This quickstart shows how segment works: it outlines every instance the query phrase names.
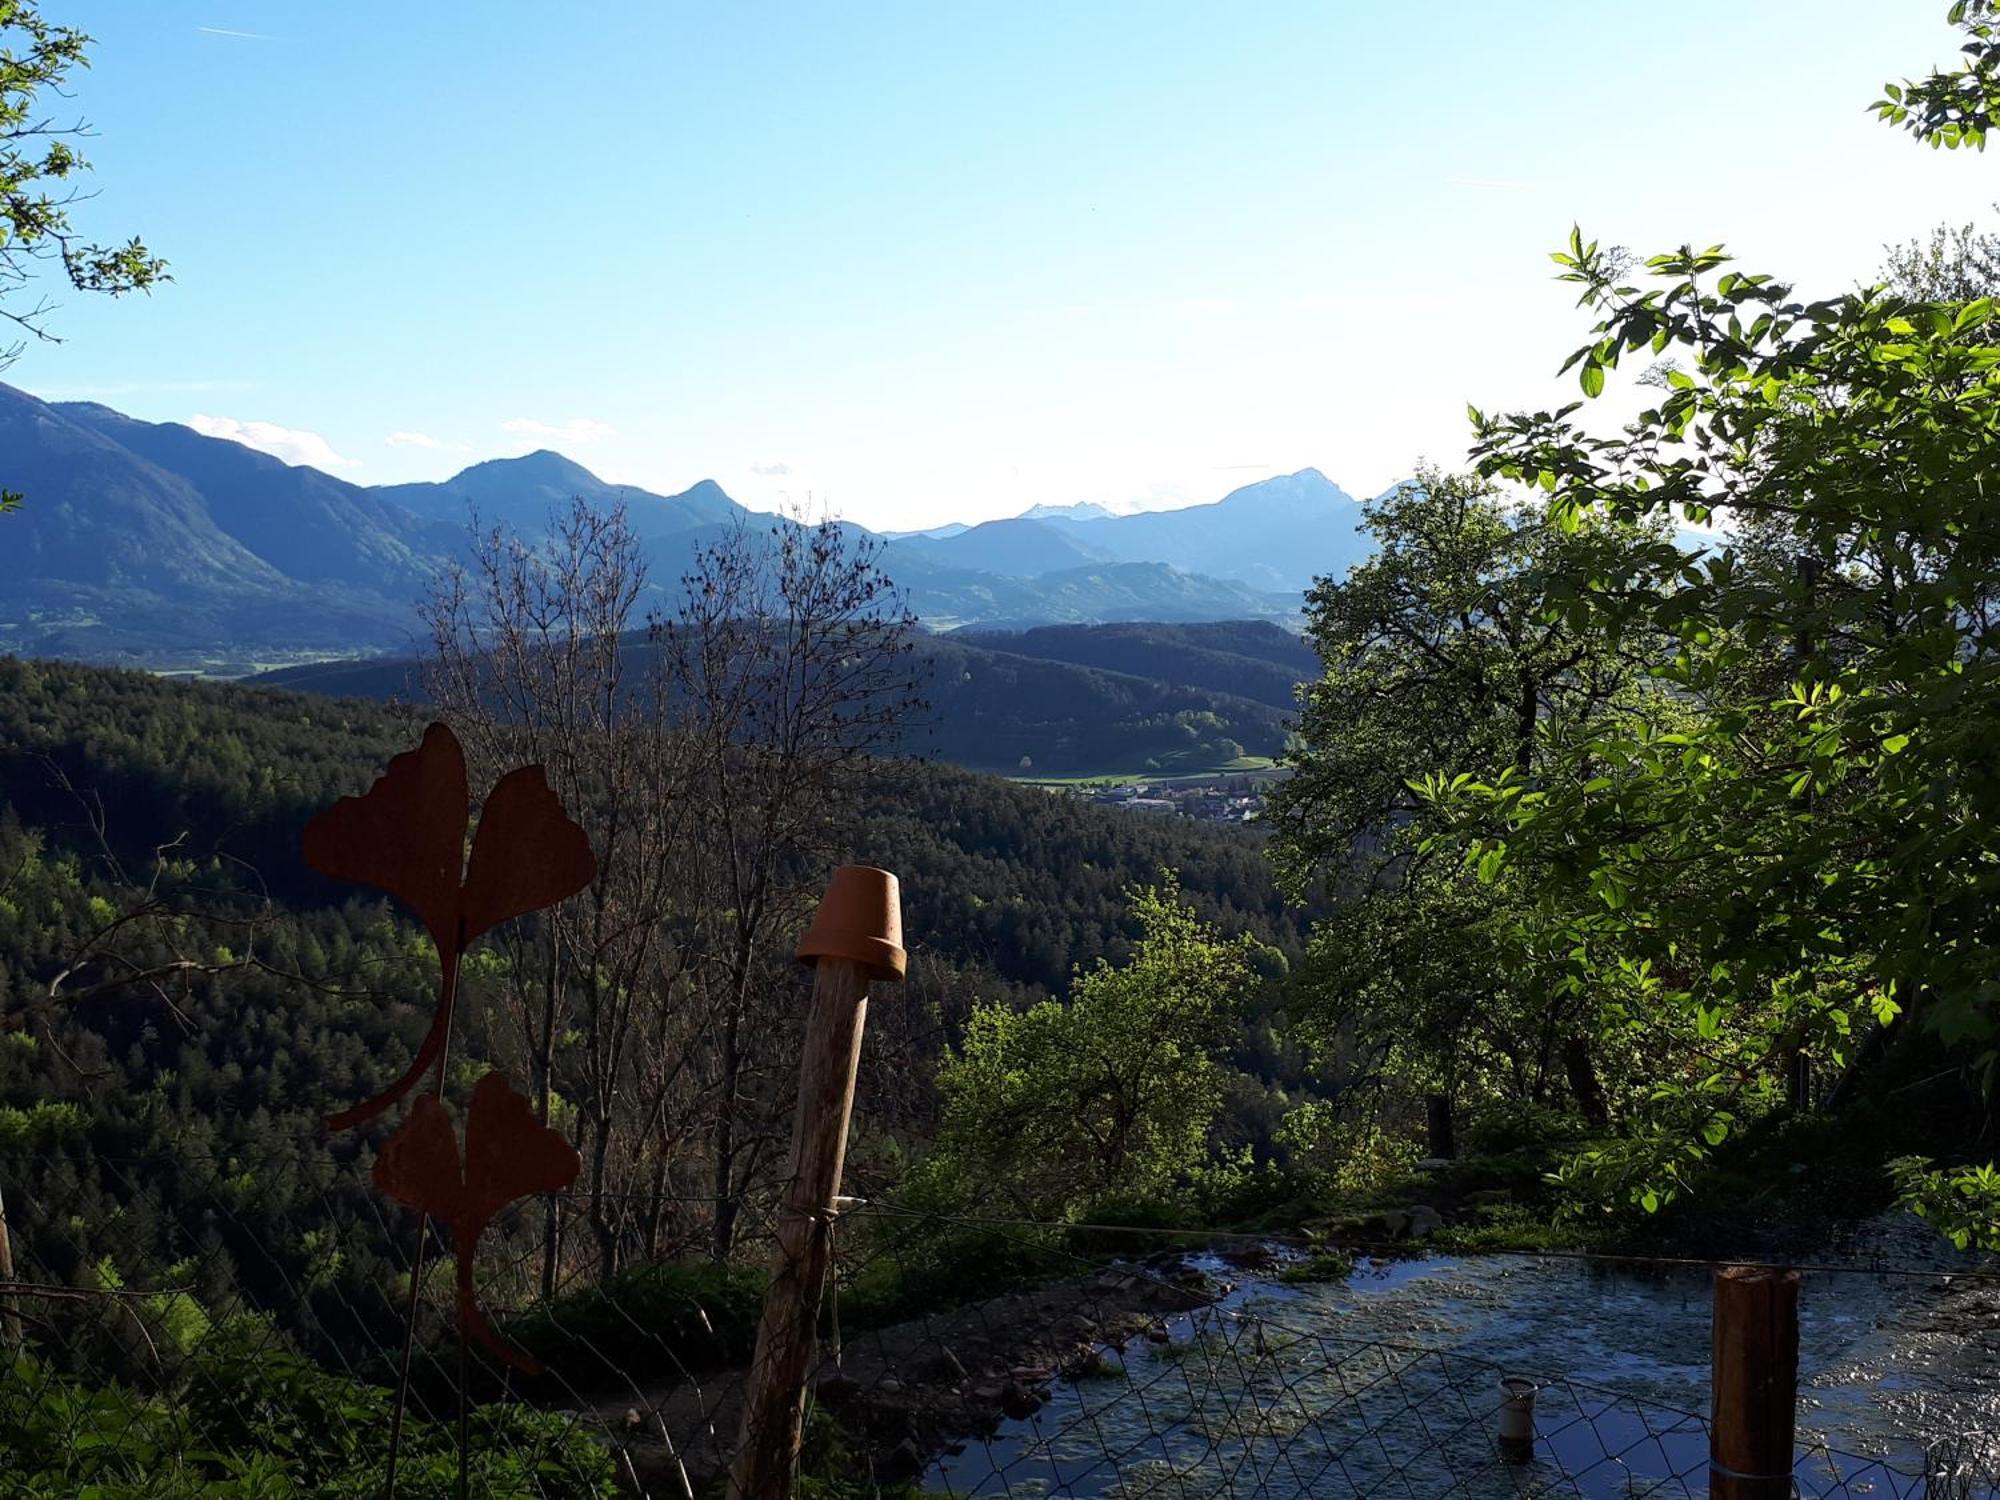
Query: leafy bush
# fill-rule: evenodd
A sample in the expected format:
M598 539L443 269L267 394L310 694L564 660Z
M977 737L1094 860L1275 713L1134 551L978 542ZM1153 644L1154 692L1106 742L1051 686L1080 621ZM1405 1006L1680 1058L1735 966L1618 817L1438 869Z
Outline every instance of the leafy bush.
M382 1492L392 1392L327 1373L288 1353L265 1350L208 1355L191 1367L185 1384L172 1396L140 1395L116 1386L92 1387L54 1373L30 1355L16 1354L0 1365L0 1470L8 1474L8 1495L92 1500L371 1500ZM610 1453L562 1417L515 1405L490 1405L478 1409L470 1418L470 1493L497 1500L603 1500L618 1493ZM410 1416L404 1423L398 1493L414 1500L445 1500L456 1492L457 1455L453 1425Z
M872 1256L864 1245L857 1255L864 1269L838 1291L838 1317L845 1328L874 1328L986 1299L1077 1272L1077 1262L1046 1239L1046 1231L948 1225L926 1226L917 1233L897 1224L882 1254Z
M635 1268L508 1323L506 1334L545 1365L551 1374L579 1390L627 1386L634 1380L669 1379L706 1372L747 1360L753 1349L766 1278L763 1270L704 1261L658 1263Z

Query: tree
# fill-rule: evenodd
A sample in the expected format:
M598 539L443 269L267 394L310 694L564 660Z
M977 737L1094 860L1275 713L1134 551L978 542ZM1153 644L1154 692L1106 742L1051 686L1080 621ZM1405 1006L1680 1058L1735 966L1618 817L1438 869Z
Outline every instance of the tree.
M1915 301L1961 304L2000 292L2000 234L1979 230L1970 223L1952 227L1936 227L1927 238L1911 240L1888 248L1881 279L1903 295Z
M89 133L85 123L59 124L41 112L43 95L61 96L71 70L88 66L89 37L80 31L45 21L31 0L0 0L0 316L31 338L54 340L46 319L55 308L45 295L23 304L21 292L52 266L74 290L112 295L148 290L166 278L166 265L136 238L111 247L86 240L71 222L71 210L84 195L76 183L89 166L72 142ZM17 358L24 344L0 348L0 370ZM0 491L0 513L18 506L21 496Z
M1548 581L1578 567L1619 572L1660 538L1644 529L1603 520L1565 529L1534 502L1508 506L1486 480L1431 471L1366 505L1363 518L1377 551L1342 579L1322 579L1307 598L1308 635L1325 668L1304 690L1290 760L1295 775L1275 789L1269 805L1278 871L1295 899L1320 884L1336 896L1336 911L1318 924L1300 990L1301 1013L1324 1047L1345 1050L1363 1084L1350 1098L1407 1110L1411 1093L1523 1099L1543 1104L1562 1091L1593 1124L1604 1124L1607 1102L1593 1048L1595 1022L1573 991L1539 989L1521 966L1496 959L1520 905L1513 892L1483 891L1458 858L1425 847L1438 822L1417 788L1427 777L1472 777L1498 765L1534 772L1551 737L1635 698L1645 638L1611 639L1573 612L1548 608Z
M1883 285L1809 302L1772 277L1739 273L1722 250L1685 247L1650 259L1637 277L1577 232L1556 259L1598 319L1570 361L1588 403L1628 356L1670 356L1661 399L1617 434L1590 431L1576 406L1476 419L1481 472L1541 489L1558 524L1581 527L1589 516L1729 521L1704 558L1643 553L1638 577L1610 578L1586 567L1550 581L1549 606L1579 609L1613 638L1649 630L1672 638L1676 649L1649 668L1654 712L1599 715L1562 733L1539 767L1493 766L1483 781L1430 780L1426 798L1450 825L1447 841L1491 880L1522 880L1541 897L1525 927L1573 985L1613 992L1635 985L1678 1060L1662 1073L1652 1134L1597 1183L1654 1205L1744 1115L1786 1098L1773 1081L1809 1048L1851 1079L1911 1020L1991 1075L2000 1028L2000 929L1992 896L2000 854L2000 787L1990 753L2000 728L2000 317L1991 298L1956 299L1957 286ZM1959 4L1950 14L1970 35L1965 69L1895 91L1885 117L1936 143L1982 145L1997 58L1988 4Z
M769 1007L785 987L772 975L791 966L783 941L803 923L831 868L853 849L862 793L886 775L882 757L900 745L908 721L922 711L912 651L915 620L880 563L880 543L829 518L812 524L784 516L759 535L742 524L700 551L672 615L655 619L652 634L692 761L687 787L691 825L700 840L707 956L694 972L716 1040L711 1059L716 1102L710 1134L714 1254L727 1258L747 1190L778 1163L788 1132L789 1043L797 1034L798 1011Z
M555 514L539 546L501 529L475 530L470 566L447 573L426 612L434 634L427 688L487 771L536 760L594 839L599 875L589 890L511 934L502 992L527 1054L532 1093L545 1123L563 1100L575 1109L587 1169L581 1190L606 1275L635 1247L650 1255L701 1230L719 1258L729 1254L742 1206L779 1164L799 1015L789 946L832 866L853 853L862 794L875 788L915 700L909 618L871 543L833 522L731 530L700 550L665 612L642 625L635 612L650 587L643 555L620 510L598 511L579 499ZM707 1179L706 1224L688 1221L703 1199L678 1172ZM560 1251L551 1226L543 1249L546 1285Z
M1883 96L1870 107L1881 121L1904 128L1933 148L1958 149L1962 144L1984 151L1986 134L2000 105L2000 7L1993 0L1954 0L1946 19L1963 33L1962 62L1953 70L1936 70L1922 79L1883 85Z
M1079 1211L1107 1192L1133 1197L1164 1196L1184 1188L1213 1158L1213 1130L1223 1110L1222 1049L1232 1038L1255 981L1250 939L1225 940L1184 903L1170 875L1161 884L1128 893L1141 935L1128 964L1102 963L1075 975L1067 1004L1049 999L1022 1011L991 1004L978 1007L937 1078L943 1104L933 1168L957 1183L990 1186L1014 1208L1033 1217L1056 1218Z
M504 930L503 998L523 1043L532 1098L541 1124L552 1123L559 1090L574 1103L588 1169L584 1184L586 1209L606 1272L615 1268L635 1207L656 1233L660 1212L619 1178L614 1152L632 1132L634 1114L650 1116L628 1154L660 1163L674 1137L668 1103L658 1087L644 1093L653 1110L636 1109L642 1050L671 1050L682 1060L695 1043L688 1018L668 1000L698 955L675 937L685 892L701 884L690 864L688 758L664 720L669 694L654 670L628 660L648 571L621 506L601 512L578 499L555 513L539 546L475 522L468 564L447 569L423 611L433 638L425 673L428 697L459 730L480 778L493 778L519 763L542 763L559 798L584 818L597 856L597 876L581 895ZM545 1225L542 1284L551 1293L561 1247L552 1206Z

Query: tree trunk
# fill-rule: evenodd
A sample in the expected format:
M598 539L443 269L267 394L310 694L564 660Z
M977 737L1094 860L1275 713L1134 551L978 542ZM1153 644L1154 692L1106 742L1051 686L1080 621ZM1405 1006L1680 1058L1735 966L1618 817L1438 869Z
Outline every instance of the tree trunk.
M540 1035L534 1039L531 1073L538 1119L543 1126L552 1127L553 1073L560 973L560 937L553 920L549 921L548 967L545 976ZM545 1302L555 1297L561 1249L561 1201L553 1198L545 1202L540 1291Z
M739 1029L741 1020L740 1006L734 1006L724 1028L721 1059L722 1091L713 1134L714 1150L714 1213L712 1253L717 1261L726 1260L731 1252L738 1209L734 1171L736 1149L735 1132L736 1097L741 1065Z
M1517 769L1524 777L1532 770L1535 733L1539 715L1539 696L1535 678L1525 671L1520 674L1520 696L1517 708L1517 742L1515 762Z
M1427 1155L1434 1160L1451 1160L1456 1158L1453 1102L1450 1094L1441 1092L1426 1095L1427 1134Z
M645 1251L648 1261L657 1261L661 1254L662 1231L667 1215L667 1193L669 1184L667 1152L662 1144L655 1159L650 1187L649 1208L645 1232Z
M612 1130L610 1118L605 1114L593 1122L591 1157L590 1218L599 1245L600 1257L599 1278L608 1279L619 1270L619 1235L606 1210L607 1167Z
M1602 1129L1609 1126L1609 1110L1586 1039L1579 1033L1572 1032L1564 1041L1562 1053L1569 1088L1580 1110L1593 1128Z

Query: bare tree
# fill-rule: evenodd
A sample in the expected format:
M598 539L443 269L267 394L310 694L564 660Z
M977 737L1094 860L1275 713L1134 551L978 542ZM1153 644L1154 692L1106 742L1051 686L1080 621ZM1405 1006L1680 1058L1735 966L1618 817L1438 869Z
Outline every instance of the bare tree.
M630 670L637 603L647 583L644 559L621 508L601 512L578 500L552 517L547 539L532 546L502 528L475 528L470 562L446 572L424 610L434 646L425 671L428 695L465 740L469 756L489 780L507 765L531 760L546 766L551 785L590 831L599 875L586 892L509 932L507 999L526 1054L532 1097L543 1123L552 1123L558 1096L573 1098L586 1161L586 1208L605 1272L618 1265L620 1238L613 1172L635 1027L646 1010L660 1006L687 951L666 939L686 875L684 768L677 736L663 731L659 686ZM553 1291L561 1249L554 1208L545 1227L542 1290Z
M715 885L708 904L716 942L702 971L713 1032L712 1252L728 1256L744 1197L781 1144L783 1113L770 1067L794 1034L789 1014L756 1011L757 978L788 958L775 940L792 932L850 839L862 789L884 774L881 755L900 746L907 722L920 708L911 656L914 619L879 564L879 543L835 521L782 518L760 536L744 525L700 553L674 616L653 627L677 695L684 698L704 868Z
M586 1163L584 1198L602 1275L634 1248L653 1256L702 1236L718 1256L730 1252L742 1203L768 1173L781 1132L791 1036L789 938L853 828L856 803L914 706L909 613L878 566L873 541L838 524L782 518L761 532L741 525L699 551L672 604L639 633L634 616L647 587L644 556L621 511L596 511L579 500L553 518L546 540L532 546L500 528L476 529L470 563L445 575L425 611L433 639L426 689L488 775L518 760L536 760L594 840L600 876L588 891L510 934L505 996L544 1121L569 1101ZM543 1291L553 1291L563 1251L553 1213L545 1231Z

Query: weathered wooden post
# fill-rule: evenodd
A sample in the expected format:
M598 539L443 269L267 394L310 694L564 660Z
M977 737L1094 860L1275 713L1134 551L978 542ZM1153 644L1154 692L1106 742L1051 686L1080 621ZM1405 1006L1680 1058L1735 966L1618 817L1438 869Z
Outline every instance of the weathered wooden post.
M905 970L897 877L863 865L836 870L813 923L797 949L798 958L815 966L812 1002L804 1040L786 1191L776 1230L777 1247L746 1387L738 1444L730 1475L729 1500L785 1500L790 1494L801 1441L805 1393L815 1357L815 1331L832 1248L831 1227L841 1180L870 979L901 980Z
M1712 1320L1711 1500L1789 1500L1793 1493L1798 1359L1798 1272L1771 1268L1730 1266L1715 1272Z
M1535 1399L1538 1389L1534 1381L1523 1377L1508 1376L1500 1379L1499 1448L1504 1460L1516 1464L1532 1463L1535 1447Z
M0 1348L17 1351L22 1345L22 1329L18 1302L12 1294L0 1292ZM0 1196L0 1283L12 1283L15 1278L14 1264L4 1196Z

